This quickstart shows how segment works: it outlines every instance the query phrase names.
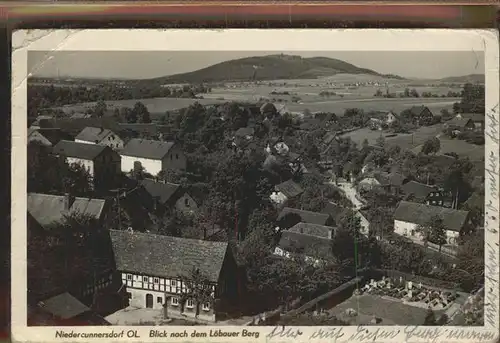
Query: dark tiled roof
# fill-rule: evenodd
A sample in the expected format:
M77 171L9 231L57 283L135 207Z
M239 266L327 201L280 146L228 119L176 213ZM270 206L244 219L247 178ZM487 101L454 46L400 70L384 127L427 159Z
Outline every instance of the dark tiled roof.
M341 206L331 202L327 202L327 203L324 208L323 207L322 213L330 215L334 220L335 221L340 215L344 213L345 209L345 208Z
M45 137L54 145L61 141L61 140L65 140L69 141L73 139L73 137L67 133L58 128L44 128L37 130Z
M448 230L456 231L460 231L465 224L469 213L468 211L456 210L439 206L433 206L424 204L402 201L401 201L394 214L394 219L397 220L413 223L421 225L425 225L433 216L437 216L442 219L444 224Z
M105 146L93 144L79 143L71 141L62 140L54 146L52 152L58 155L62 155L66 157L71 157L78 158L86 160L94 160L98 156L104 151L109 148Z
M152 197L159 197L159 201L163 204L167 203L180 187L180 185L171 183L156 182L152 180L146 179L141 181L141 184L147 191Z
M313 130L317 128L322 124L321 120L317 119L307 119L301 124L300 125L300 129L303 130Z
M235 133L235 136L239 137L252 136L254 133L254 129L249 127L241 127L243 128L239 128Z
M424 111L424 110L429 109L425 106L421 105L422 106L414 106L410 108L410 112L414 115L416 116L420 116ZM432 111L429 112L432 114Z
M306 223L300 222L302 223L298 223L289 229L288 231L303 234L310 235L322 238L330 238L334 236L335 228L328 226Z
M436 187L428 185L414 181L410 181L402 186L402 190L406 195L412 194L416 197L420 199L425 199L431 192L436 191Z
M303 189L296 183L292 180L291 179L275 186L276 190L284 194L287 198L291 198L299 195L303 193Z
M90 309L75 298L73 296L66 292L43 301L39 304L40 308L49 313L61 319L68 319L73 318L86 312L90 311Z
M450 120L444 123L449 126L458 127L462 128L463 127L468 123L470 119L464 118L459 118L455 117Z
M323 253L331 253L332 240L327 238L323 238L311 235L303 234L298 233L290 231L284 231L281 236L278 246L282 249L289 252L296 253L306 253L310 252Z
M126 145L121 152L121 155L139 157L153 159L163 159L174 145L174 142L166 142L153 140L141 139L131 139Z
M45 226L61 221L64 215L76 213L89 215L97 219L101 219L106 202L104 199L98 199L75 197L68 210L65 209L65 196L52 195L35 193L28 193L27 206L28 211L36 220L40 225Z
M403 184L404 178L401 174L397 173L389 173L382 172L374 174L375 178L379 183L383 185L400 186Z
M459 114L464 118L468 119L467 120L471 119L474 122L484 122L485 120L485 116L484 114L476 113L461 113L463 114Z
M290 213L296 214L300 216L302 222L320 225L324 225L327 224L329 219L331 218L329 214L302 210L293 208L286 207L279 213L278 220L282 219L286 215Z
M87 127L81 131L76 137L75 140L81 140L89 142L96 143L101 142L108 134L112 134L112 131L108 129L101 128L95 127Z
M110 230L111 239L118 271L141 273L147 275L163 277L177 277L182 276L189 277L194 268L198 268L201 274L212 282L217 282L222 268L228 247L228 242L216 242L140 233L136 232Z

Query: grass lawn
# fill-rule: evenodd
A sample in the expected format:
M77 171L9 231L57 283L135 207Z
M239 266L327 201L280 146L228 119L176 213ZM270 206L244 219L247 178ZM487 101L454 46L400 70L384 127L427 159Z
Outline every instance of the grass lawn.
M365 294L360 296L353 296L327 312L334 315L341 320L349 321L351 325L365 325L370 323L374 316L382 318L382 322L378 325L423 325L426 314L426 309L413 306L404 305L401 301L385 299L381 297L372 295ZM346 309L354 309L359 315L352 317L345 315Z

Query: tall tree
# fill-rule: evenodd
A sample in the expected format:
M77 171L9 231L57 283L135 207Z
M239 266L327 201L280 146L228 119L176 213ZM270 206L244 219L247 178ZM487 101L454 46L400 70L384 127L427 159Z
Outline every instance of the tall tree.
M447 240L446 232L446 228L441 218L437 216L433 216L426 224L417 226L417 232L421 234L425 243L430 242L438 245L441 250L442 245L446 244Z
M425 142L422 147L422 153L426 154L427 155L432 153L436 154L440 149L440 142L439 138L435 137L431 138L426 141Z
M103 100L99 100L94 107L94 112L95 116L99 118L103 117L107 110L107 106L105 102Z

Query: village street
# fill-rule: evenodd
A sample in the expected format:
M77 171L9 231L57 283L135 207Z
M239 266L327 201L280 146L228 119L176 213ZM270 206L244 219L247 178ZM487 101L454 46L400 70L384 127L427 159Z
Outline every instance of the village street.
M351 202L353 205L355 210L359 210L360 209L364 206L363 202L359 200L359 196L360 197L357 193L355 186L351 183L343 179L340 179L336 185L333 181L328 183L330 184L337 187L343 191L346 196Z

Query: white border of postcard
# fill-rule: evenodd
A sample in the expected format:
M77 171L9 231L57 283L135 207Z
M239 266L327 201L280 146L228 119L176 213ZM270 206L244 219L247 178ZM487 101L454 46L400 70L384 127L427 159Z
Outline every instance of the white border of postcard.
M392 30L158 30L120 30L30 30L14 32L12 40L12 262L12 335L14 341L33 342L82 342L92 340L83 338L81 333L116 333L125 332L123 340L138 342L152 342L160 339L148 337L150 329L165 329L169 332L190 332L187 338L163 338L162 341L239 341L322 342L364 341L377 342L460 342L491 341L498 339L499 313L499 135L499 49L498 32L493 30ZM412 327L396 326L298 327L280 328L253 326L246 329L260 332L259 338L242 337L241 333L244 328L227 326L153 327L27 327L26 260L26 184L27 100L26 79L31 71L27 71L27 54L31 50L48 51L47 59L51 58L50 51L211 51L361 51L483 51L485 60L486 108L485 185L486 189L485 258L485 327ZM240 332L237 338L210 337L206 338L194 338L190 335L193 331L204 332L219 328L226 332ZM80 333L79 338L56 338L56 331ZM127 333L136 331L140 338L127 338ZM118 341L114 339L99 338L105 341ZM324 335L316 334L322 328ZM281 334L269 335L273 331Z

